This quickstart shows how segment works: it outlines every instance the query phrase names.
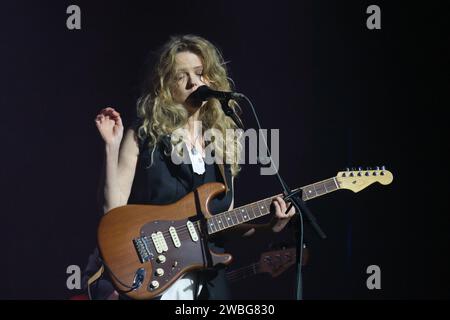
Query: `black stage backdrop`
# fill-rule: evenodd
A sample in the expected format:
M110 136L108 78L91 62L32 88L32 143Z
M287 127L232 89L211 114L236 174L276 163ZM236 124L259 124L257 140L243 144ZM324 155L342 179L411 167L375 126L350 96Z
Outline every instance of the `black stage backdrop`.
M100 216L95 202L103 158L103 146L94 123L95 113L106 106L115 106L127 121L133 117L141 79L147 68L148 55L174 34L194 33L209 39L222 50L237 90L249 96L255 104L264 128L280 128L280 171L290 186L297 187L331 177L346 167L385 165L395 176L390 186L373 185L359 193L340 191L309 202L309 207L328 236L328 240L320 240L308 224L305 228L310 257L304 272L304 298L309 299L388 299L449 298L449 233L447 112L448 71L443 68L448 59L448 18L444 19L444 8L436 2L413 3L408 1L255 1L3 1L0 5L0 86L2 155L1 160L0 297L4 299L68 299L83 292L67 289L67 266L76 265L83 269L96 243L96 229ZM291 269L275 279L260 274L232 286L236 299L295 299L295 272ZM236 206L264 198L281 191L275 176L261 176L256 165L245 165L236 183ZM240 241L229 246L236 256L236 267L252 262L272 246L293 243L289 228L276 238ZM381 31L366 28L367 7L372 4L381 7ZM81 10L81 30L66 29L67 6L77 4ZM381 290L368 290L366 268L375 264L381 268ZM256 126L249 109L243 105L246 128Z

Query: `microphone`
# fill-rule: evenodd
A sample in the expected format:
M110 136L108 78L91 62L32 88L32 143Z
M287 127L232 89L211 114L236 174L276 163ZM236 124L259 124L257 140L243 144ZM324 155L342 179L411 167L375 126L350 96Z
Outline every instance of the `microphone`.
M232 92L216 91L205 85L202 85L195 91L190 94L186 100L186 102L192 105L198 105L207 100L211 98L216 98L222 102L227 102L231 99L236 100L241 99L245 96L240 93Z
M227 116L231 117L235 123L239 128L244 129L243 124L239 117L235 112L228 104L230 99L236 100L245 98L245 95L240 93L232 92L217 91L212 89L205 85L201 85L197 90L193 92L187 97L186 102L192 106L196 106L197 107L201 106L202 102L207 100L211 98L217 98L221 103L222 108L224 112Z

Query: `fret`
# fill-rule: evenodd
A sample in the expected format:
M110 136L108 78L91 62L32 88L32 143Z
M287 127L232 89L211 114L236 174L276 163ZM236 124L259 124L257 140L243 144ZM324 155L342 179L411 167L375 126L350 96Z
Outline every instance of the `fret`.
M332 179L334 183L336 185L336 189L337 191L340 187L335 177L332 178Z
M259 210L260 210L261 216L268 214L270 212L270 208L269 210L266 204L266 201L264 200L261 201L257 202Z
M223 216L223 214L217 214L216 216L219 221L220 225L223 228L221 229L225 229L227 226L226 227L226 222Z
M236 224L238 224L242 222L242 216L241 218L240 216L241 220L239 220L239 215L238 217L239 212L236 210L233 211L234 215L235 219L236 217Z
M240 210L241 209L237 209L235 213L238 220L238 223L242 223L244 221L242 213Z
M218 231L217 228L217 227L214 222L214 220L215 219L212 218L208 219L208 233L210 229L211 230L210 234L214 233Z
M271 209L272 198L271 198L264 200L264 202L266 209L266 214L269 214Z
M212 230L212 226L213 224L209 221L208 220L207 226L207 230L208 234L212 234L215 232Z
M317 183L313 185L317 195L319 195L319 196L325 193L326 193L326 191L324 187L323 183Z
M308 185L310 186L307 186L302 189L304 194L306 198L306 200L309 199L314 198L316 196L316 192L313 185Z
M236 210L235 210L231 211L232 220L233 219L234 219L233 221L234 225L235 225L239 224L239 220L237 215Z
M331 192L337 189L335 184L334 180L330 179L328 181L327 179L324 183L327 190L327 192Z
M216 216L219 216L219 218L222 223L221 225L222 225L224 229L227 228L228 228L227 220L226 219L224 215L225 214L219 214Z
M261 212L261 208L260 210L259 205L257 201L254 206L253 206L255 210L255 215L256 217L260 217L262 216Z
M248 211L247 207L241 207L240 210L240 212L242 216L243 221L248 221L249 219Z
M266 214L266 207L263 201L259 201L257 202L259 213L260 211L260 216L262 216Z
M219 216L213 216L215 226L217 227L217 231L220 231L224 229L222 225L222 221L221 221Z
M250 219L251 220L255 219L257 215L256 216L256 211L257 211L254 205L255 204L251 204L247 206L247 211L249 215Z
M302 194L302 199L303 201L307 201L309 199L307 194L304 192Z
M225 212L224 215L228 225L228 227L230 227L234 225L230 216L230 213L229 212Z

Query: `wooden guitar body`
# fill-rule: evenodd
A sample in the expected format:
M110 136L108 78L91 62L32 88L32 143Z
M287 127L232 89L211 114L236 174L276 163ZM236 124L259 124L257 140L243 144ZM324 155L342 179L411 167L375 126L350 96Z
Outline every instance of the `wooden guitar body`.
M219 183L208 183L198 188L196 192L190 193L175 203L168 205L128 205L116 208L107 213L101 220L98 230L98 243L101 256L114 284L118 290L135 299L151 299L161 294L179 278L187 272L205 268L207 264L199 223L197 213L201 213L207 218L211 217L208 207L209 201L217 195L225 191L225 187ZM218 254L210 251L213 265L220 264L229 264L233 258L228 254ZM135 281L141 282L139 287L129 291ZM188 224L192 223L194 230L193 234L189 230ZM172 238L170 229L175 234ZM166 241L159 246L157 244Z

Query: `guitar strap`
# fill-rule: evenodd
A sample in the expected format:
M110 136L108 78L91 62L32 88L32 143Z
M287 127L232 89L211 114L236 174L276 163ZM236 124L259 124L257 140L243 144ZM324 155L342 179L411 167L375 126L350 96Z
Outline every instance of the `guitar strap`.
M88 280L87 285L87 289L88 295L90 300L93 300L91 295L91 291L90 289L92 284L96 282L102 275L104 272L104 268L103 264L102 264L95 274L91 276Z
M205 269L212 268L212 259L208 244L208 235L205 217L201 209L200 201L197 188L204 184L205 173L200 175L193 173L193 187L195 203L195 207L197 208L197 216L199 220L200 226L200 236L201 242L200 242L204 263ZM199 300L199 293L198 293L200 282L202 283L203 287L202 291L207 289L206 286L207 285L206 280L201 274L197 274L197 278L195 282L193 295L195 300Z
M226 175L225 174L224 165L222 164L218 164L218 167L221 174L226 188L226 192L230 191L229 190L229 187L227 181Z

